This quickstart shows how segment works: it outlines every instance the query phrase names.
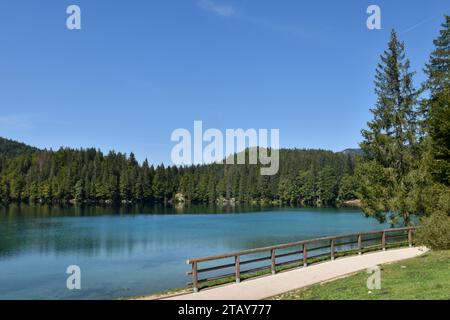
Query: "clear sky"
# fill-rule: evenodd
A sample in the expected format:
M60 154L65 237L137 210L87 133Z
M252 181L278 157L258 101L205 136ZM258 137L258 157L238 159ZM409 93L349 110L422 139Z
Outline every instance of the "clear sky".
M74 147L97 147L105 151L134 152L140 161L147 157L151 163L170 163L171 133L176 128L193 129L193 120L202 120L205 127L222 129L231 128L279 128L281 147L320 148L337 151L358 146L360 131L370 118L369 108L374 104L373 82L374 72L380 53L385 49L391 29L395 28L404 42L414 70L418 71L416 84L423 80L422 69L433 47L431 42L437 35L445 13L450 14L450 0L411 1L313 0L145 0L84 0L80 1L52 0L39 1L1 0L0 8L0 135L43 148ZM72 4L80 5L82 15L82 29L69 31L66 27L66 8ZM382 30L368 30L366 26L367 8L371 4L380 5L382 14Z

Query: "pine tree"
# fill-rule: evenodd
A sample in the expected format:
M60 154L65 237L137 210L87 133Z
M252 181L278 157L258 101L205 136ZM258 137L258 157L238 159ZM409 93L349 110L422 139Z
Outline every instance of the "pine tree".
M84 199L84 191L83 180L78 180L74 188L74 199L77 201L83 201Z
M439 36L434 40L435 50L430 54L429 62L426 66L425 73L429 76L423 87L430 90L430 98L424 101L425 108L426 128L429 138L428 144L430 157L429 169L435 182L444 184L450 187L450 16L445 16L445 21L442 25L442 29Z
M161 165L156 168L155 173L153 184L153 189L152 191L155 198L158 202L162 202L166 200L165 197L166 193L165 193L167 182L164 165Z
M337 200L340 202L348 200L354 200L357 198L356 193L359 187L358 188L359 185L357 180L353 175L345 174L341 179L338 194Z
M319 170L318 174L317 189L317 193L319 197L319 205L332 205L337 197L338 187L338 181L333 169L327 166Z
M430 163L429 168L435 182L444 184L450 187L450 86L447 86L442 92L436 93L434 97L429 101L430 109L428 125L429 123L430 151Z
M387 50L381 56L381 62L376 69L375 90L378 98L375 108L371 109L374 118L368 124L368 129L362 131L363 141L360 145L364 153L363 161L358 170L361 183L360 197L362 201L363 209L368 215L383 219L384 213L390 212L392 222L396 222L399 218L403 218L403 222L407 225L410 221L410 215L414 209L406 199L413 187L411 179L412 172L417 169L417 159L419 150L417 124L417 92L413 85L413 73L409 71L410 62L405 56L404 44L398 40L395 31L392 31Z
M313 169L304 171L300 171L298 175L296 184L298 187L297 193L299 194L300 202L304 205L312 206L316 205L317 196L315 176L315 173Z
M445 21L442 25L442 29L438 38L434 40L435 50L431 53L429 61L424 70L428 77L428 79L425 84L426 89L430 89L432 97L438 92L442 92L444 88L450 86L450 16L445 15Z

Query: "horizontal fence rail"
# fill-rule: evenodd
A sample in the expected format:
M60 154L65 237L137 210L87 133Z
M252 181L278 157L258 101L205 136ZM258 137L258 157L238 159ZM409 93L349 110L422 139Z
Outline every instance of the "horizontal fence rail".
M192 276L192 280L186 284L191 285L196 293L202 284L222 280L224 282L228 280L240 282L242 276L254 274L265 271L273 274L277 273L277 268L307 266L309 262L315 262L329 257L333 261L337 255L355 253L362 254L363 252L380 249L384 250L388 247L408 244L411 248L413 241L412 236L415 229L414 227L405 227L382 230L330 236L284 244L252 249L212 256L188 259L186 263L191 265L191 270L185 274ZM200 279L201 274L211 274ZM291 260L281 261L290 256ZM228 273L218 272L228 269ZM200 263L206 265L199 268ZM250 265L254 267L245 268Z

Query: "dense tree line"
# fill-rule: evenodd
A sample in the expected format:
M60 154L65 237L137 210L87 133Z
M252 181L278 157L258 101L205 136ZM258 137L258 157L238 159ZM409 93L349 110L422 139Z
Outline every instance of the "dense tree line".
M2 202L149 202L161 203L172 201L187 201L196 203L237 202L279 202L309 205L333 205L344 200L353 199L356 186L353 174L356 159L352 153L336 153L319 150L280 150L280 170L276 176L261 176L259 165L222 165L216 164L182 167L160 165L155 167L146 160L140 165L133 154L127 155L120 153L110 152L106 155L95 149L76 150L64 148L57 151L42 150L22 153L21 155L0 157L0 197Z

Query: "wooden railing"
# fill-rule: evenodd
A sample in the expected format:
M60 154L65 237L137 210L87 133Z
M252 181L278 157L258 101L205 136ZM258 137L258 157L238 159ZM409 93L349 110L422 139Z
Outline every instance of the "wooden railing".
M413 245L412 235L415 227L407 227L405 228L395 228L383 230L337 235L266 247L246 250L224 254L198 258L193 258L186 261L193 268L186 274L192 276L192 281L186 284L193 286L194 292L198 292L201 284L206 283L214 284L214 281L232 279L234 278L236 282L240 282L242 274L256 274L265 270L270 271L274 275L277 271L277 267L285 267L298 265L308 266L308 261L312 262L321 259L326 259L328 255L332 261L336 255L347 254L352 252L361 254L365 251L380 249L384 250L388 247L393 246L397 246L403 244ZM211 277L199 278L199 274L217 272L224 269L234 269L234 273L218 274ZM243 270L242 267L270 260L270 265L259 266ZM297 254L297 259L279 262L277 264L277 259L283 259ZM242 257L246 257L260 254L261 256L250 258L243 260ZM216 265L210 265L221 259L223 264ZM199 269L200 263L206 264L211 264ZM232 259L232 261L223 261L228 259ZM336 249L344 247L343 250Z

